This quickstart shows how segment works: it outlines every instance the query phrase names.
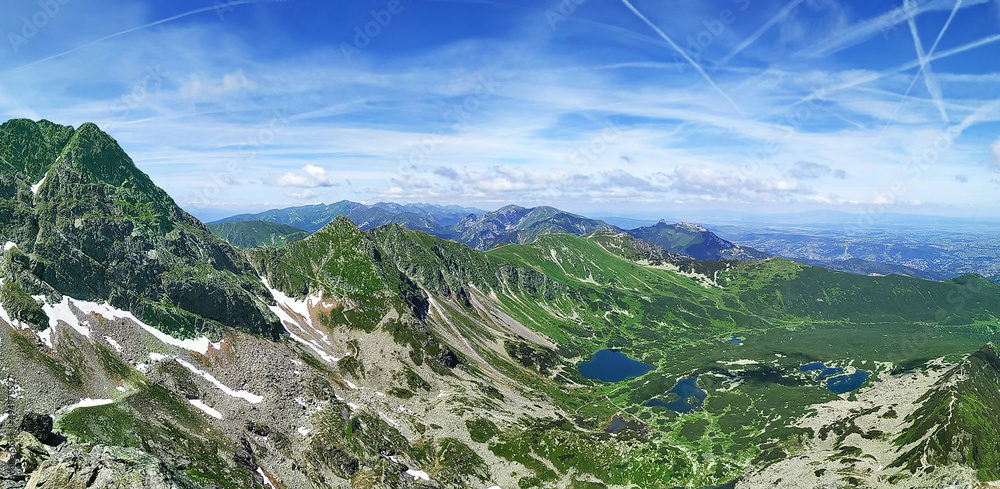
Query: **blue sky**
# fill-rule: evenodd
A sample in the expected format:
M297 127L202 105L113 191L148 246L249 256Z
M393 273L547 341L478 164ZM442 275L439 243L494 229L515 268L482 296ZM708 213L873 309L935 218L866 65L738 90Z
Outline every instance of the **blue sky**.
M783 212L820 208L869 213L898 212L952 215L993 215L1000 204L1000 0L837 1L833 0L573 0L530 2L525 0L211 1L16 0L5 3L0 29L0 106L3 118L26 117L76 125L93 120L116 138L142 169L184 206L235 212L341 200L452 203L493 209L505 204L552 205L570 210L684 218L685 213L708 209Z

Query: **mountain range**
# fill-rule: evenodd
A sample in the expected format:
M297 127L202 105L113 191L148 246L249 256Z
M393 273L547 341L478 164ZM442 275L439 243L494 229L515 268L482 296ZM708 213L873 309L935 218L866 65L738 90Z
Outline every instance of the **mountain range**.
M239 250L182 210L137 167L112 138L90 123L77 128L17 119L0 126L0 238L6 243L0 256L0 429L0 487L348 488L750 487L972 487L999 478L995 454L1000 428L990 415L1000 403L1000 365L992 341L1000 331L1000 287L974 273L939 282L898 275L863 277L774 257L748 260L696 260L599 222L547 208L510 208L458 218L474 246L393 222L363 228L341 212L300 240ZM584 375L580 365L608 349L646 366L610 383ZM649 232L678 239L665 222ZM679 230L704 235L703 229L677 224ZM676 246L702 246L693 239Z
M751 248L742 247L725 240L700 225L661 221L655 225L626 231L602 221L570 213L548 206L529 208L511 205L489 212L451 206L445 207L426 204L409 204L379 203L371 205L343 201L329 205L319 205L278 209L256 214L234 216L209 224L210 228L233 245L243 247L271 245L268 237L273 233L262 221L285 224L307 231L340 215L348 217L364 230L391 223L467 244L477 249L486 250L501 244L522 244L534 241L541 235L563 233L582 235L597 231L613 230L627 232L672 253L685 254L697 259L708 260L752 260L768 256ZM265 236L263 240L236 241L252 235ZM231 239L226 236L236 225L242 230ZM462 219L457 214L461 212L468 212ZM286 228L286 235L295 231ZM222 231L221 225L229 226Z

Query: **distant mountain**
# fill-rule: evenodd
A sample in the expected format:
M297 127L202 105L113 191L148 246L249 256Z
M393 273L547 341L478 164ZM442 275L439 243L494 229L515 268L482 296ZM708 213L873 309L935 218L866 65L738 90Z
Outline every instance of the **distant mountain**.
M767 254L751 248L737 245L722 238L700 225L681 222L672 223L662 220L653 226L636 228L627 232L638 238L661 247L670 252L685 254L700 260L753 260L765 258Z
M451 205L378 203L370 205L345 200L331 204L320 204L270 210L255 214L240 214L212 222L215 224L227 222L261 220L290 225L311 233L323 227L339 215L345 215L363 231L382 225L395 223L437 235L443 234L445 228L454 224L471 214L485 213L478 209Z
M947 280L952 277L945 274L922 270L906 266L887 263L872 262L857 258L846 260L823 261L802 259L796 260L811 265L820 266L828 269L861 275L885 275L896 274L937 281Z
M309 233L293 226L267 221L235 221L206 225L213 233L234 246L245 249L265 246L282 247L292 242L298 241L308 237Z
M565 212L555 208L545 206L526 208L514 205L509 205L492 212L479 215L471 215L451 227L451 238L482 250L489 249L500 243L530 243L542 235L563 233L581 235L600 230L611 230L618 229L604 222Z

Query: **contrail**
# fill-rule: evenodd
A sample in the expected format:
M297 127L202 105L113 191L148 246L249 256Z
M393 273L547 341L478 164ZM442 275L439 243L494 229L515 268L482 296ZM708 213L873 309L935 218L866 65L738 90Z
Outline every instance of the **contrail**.
M893 123L898 112L904 102L921 74L923 67L921 68L911 81L907 89L896 106L891 117L883 127L881 134L883 134L889 125ZM960 7L962 0L957 0L953 8L949 17L939 33L928 54L928 56L932 56L944 34L947 30Z
M914 17L911 15L907 17L907 21L913 40L916 53L921 65L919 72L922 72L926 87L934 100L941 115L943 122L948 123L948 117L942 101L942 96L940 87L934 79L930 64L927 60L927 55L924 51L916 25ZM910 5L910 1L906 1L904 5Z
M738 54L758 40L769 29L789 15L793 9L805 0L793 0L780 11L775 17L770 20L723 58L719 63L723 65L727 64L734 56Z
M795 102L789 105L772 112L768 115L772 115L804 102L810 101L824 96L829 93L838 91L873 81L914 68L919 67L921 63L919 60L909 62L892 69L858 78L858 79L835 86L819 89ZM949 57L958 54L989 44L1000 41L1000 34L994 34L935 55L929 55L926 60L928 62Z
M695 61L668 36L664 32L641 13L627 0L621 1L638 17L651 28L673 48L683 56L704 78L739 114L746 115L739 107L709 76L699 64Z
M197 9L156 21L131 28L118 32L84 44L64 52L49 56L21 66L4 71L0 75L4 75L13 72L76 52L96 44L137 31L183 18L186 17L224 8L233 7L250 4L275 2L285 0L232 0L232 1L211 6Z
M838 34L826 39L817 46L799 51L795 56L820 57L827 56L857 44L890 27L894 27L904 21L907 15L919 15L925 12L939 10L946 10L951 3L947 0L932 0L907 12L901 8L896 8L891 11L870 19L859 24L852 30ZM989 3L994 0L968 0L964 6L968 7Z

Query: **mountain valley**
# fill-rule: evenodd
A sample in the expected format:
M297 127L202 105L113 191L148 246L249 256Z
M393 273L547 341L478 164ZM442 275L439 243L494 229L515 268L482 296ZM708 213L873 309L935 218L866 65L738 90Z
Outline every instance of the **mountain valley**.
M1000 406L1000 363L994 343L1000 333L1000 286L973 272L938 281L896 274L869 276L827 270L730 243L700 226L664 223L629 231L549 207L505 207L493 212L443 206L345 203L235 218L206 226L183 210L126 156L115 140L91 123L76 127L15 119L0 127L0 298L0 429L0 487L358 488L845 487L977 487L997 479L1000 428L993 414ZM616 383L585 377L578 367L602 350L615 350L649 367ZM856 379L860 384L840 393L837 386Z

